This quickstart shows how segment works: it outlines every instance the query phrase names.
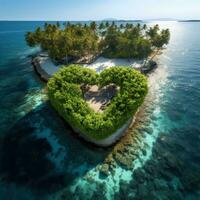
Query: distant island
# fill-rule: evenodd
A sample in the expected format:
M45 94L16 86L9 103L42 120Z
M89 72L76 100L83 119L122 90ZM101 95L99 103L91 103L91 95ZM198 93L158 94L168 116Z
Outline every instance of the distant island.
M126 131L130 127L134 120L134 115L139 107L142 103L147 93L147 79L142 73L149 71L149 67L155 66L157 64L151 60L164 46L168 44L170 37L169 29L160 30L158 25L148 27L145 23L144 25L138 24L134 25L130 23L120 24L106 22L85 24L78 23L74 24L68 22L63 24L45 24L43 30L39 27L33 32L28 32L26 35L27 44L32 47L39 46L44 53L34 59L34 64L37 72L48 80L48 95L51 103L55 109L71 126L75 132L88 141L101 146L109 146L118 140ZM124 67L124 64L117 64L117 62L124 63L126 59L130 62L142 61L139 68L136 70L130 67ZM51 59L46 63L42 63L43 57L47 57ZM114 67L109 68L109 61L113 61L115 58ZM97 68L96 67L104 58L106 63ZM87 64L88 68L80 64ZM94 67L91 67L95 61Z
M179 22L200 22L200 20L179 20Z
M134 22L142 23L144 21L142 20L134 20L122 19L108 18L106 19L100 20L103 22L123 22L127 23Z

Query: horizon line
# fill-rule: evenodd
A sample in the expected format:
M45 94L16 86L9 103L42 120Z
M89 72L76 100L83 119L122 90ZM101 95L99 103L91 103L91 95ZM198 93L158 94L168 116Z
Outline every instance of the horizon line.
M61 19L63 20L50 19L44 20L46 19L27 19L29 20L23 19L0 19L1 23L2 21L9 22L45 22L43 21L52 22L82 22L99 21L143 21L141 22L146 21L200 21L200 19L180 19L166 18L144 19L115 19L109 18L111 19L107 18L109 19L102 19L94 20L96 19L80 20L65 20Z
M57 21L66 22L70 21L77 22L75 21L79 22L83 22L86 21L84 22L93 21L156 21L156 20L160 21L158 20L163 21L179 21L179 19L112 19L114 20L110 19L94 20L95 19L91 20L90 19L86 20L55 20L57 19L52 20L54 19L50 20L52 19L44 20L46 19L42 20L44 19L36 20L38 19L34 20L35 19L31 20L33 19L28 20L18 19L0 19L0 21L28 21L26 22L31 21L29 22L34 21L39 21L37 22L44 21Z

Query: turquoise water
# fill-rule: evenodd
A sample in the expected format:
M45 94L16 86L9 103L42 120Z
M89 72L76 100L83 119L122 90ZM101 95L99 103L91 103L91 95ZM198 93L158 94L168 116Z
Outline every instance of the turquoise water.
M200 94L199 90L200 80L200 23L183 23L173 22L159 23L163 27L168 27L171 31L171 39L168 47L159 58L159 69L150 77L152 97L149 109L146 113L148 123L144 122L146 126L152 130L150 135L144 128L140 130L142 137L139 142L144 149L134 161L131 170L119 164L116 167L115 173L103 178L97 169L112 149L106 149L96 148L80 140L67 125L59 118L46 100L43 84L35 74L30 62L29 55L37 51L26 46L24 39L25 32L32 30L39 25L43 26L43 22L0 22L0 155L0 199L7 200L85 199L167 199L188 199L195 200L200 199L200 130L199 126L200 114Z

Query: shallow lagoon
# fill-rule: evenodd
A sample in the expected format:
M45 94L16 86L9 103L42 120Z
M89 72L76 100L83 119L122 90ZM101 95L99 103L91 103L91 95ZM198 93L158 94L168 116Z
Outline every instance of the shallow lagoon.
M137 132L136 145L127 146L128 151L137 151L136 157L131 157L132 167L128 168L121 163L117 163L114 172L107 177L100 173L97 168L107 157L113 148L106 149L96 148L82 141L75 136L69 126L64 123L56 114L46 100L43 85L34 72L28 57L34 50L27 47L24 41L24 33L35 28L44 22L0 22L0 112L0 131L1 135L0 172L1 181L0 194L1 199L10 200L23 199L27 200L54 199L165 199L190 199L195 200L200 198L200 158L199 154L200 130L199 126L200 114L200 94L199 90L200 80L200 39L199 35L200 29L199 23L185 23L169 22L160 24L161 26L170 28L172 37L168 47L159 58L159 68L150 78L151 86L149 97L139 116L138 125L132 132Z

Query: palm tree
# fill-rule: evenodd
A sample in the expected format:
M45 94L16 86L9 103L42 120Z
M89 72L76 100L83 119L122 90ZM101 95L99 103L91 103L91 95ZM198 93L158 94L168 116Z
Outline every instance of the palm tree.
M99 28L100 30L105 29L105 25L102 21L99 26Z
M108 20L105 24L106 28L110 27L109 26L109 24Z
M91 21L90 28L94 31L96 31L97 27L96 22L94 20L92 23Z
M56 23L57 28L60 28L60 24L61 23L57 22Z
M111 25L111 27L116 27L114 20Z
M143 30L146 30L147 29L147 25L145 23L143 26Z
M124 27L124 25L122 24L120 24L120 29L123 29Z
M136 25L139 30L141 28L141 24L140 23L136 23L138 24Z

